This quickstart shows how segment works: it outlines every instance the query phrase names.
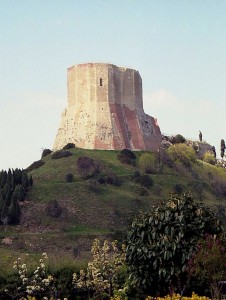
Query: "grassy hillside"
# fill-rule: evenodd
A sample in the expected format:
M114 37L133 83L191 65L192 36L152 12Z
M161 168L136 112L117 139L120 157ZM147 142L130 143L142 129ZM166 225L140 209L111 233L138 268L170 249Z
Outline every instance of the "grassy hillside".
M145 152L135 152L136 158L135 163L131 165L120 162L118 158L119 151L87 150L74 148L69 150L73 155L59 159L52 159L52 154L43 158L44 164L38 168L30 171L34 181L33 186L29 191L27 199L21 205L22 209L21 224L17 226L0 227L0 234L3 242L0 248L0 252L2 259L0 269L5 270L10 267L10 262L13 257L23 256L36 257L38 253L47 252L53 261L58 256L64 257L64 264L74 265L76 259L80 261L88 257L91 244L95 237L102 239L121 238L132 219L140 211L146 211L173 192L182 192L191 191L197 200L202 199L205 204L224 214L224 208L226 196L226 173L224 169L209 164L199 160L189 162L189 167L177 161L170 165L161 158L157 159L155 167L152 174L147 175L152 179L153 183L151 187L147 188L133 178L139 170L139 158ZM82 156L91 157L100 168L100 173L88 179L83 179L77 169L77 159ZM98 184L97 179L107 174L117 179L117 184ZM73 174L73 181L69 184L64 177L69 173Z

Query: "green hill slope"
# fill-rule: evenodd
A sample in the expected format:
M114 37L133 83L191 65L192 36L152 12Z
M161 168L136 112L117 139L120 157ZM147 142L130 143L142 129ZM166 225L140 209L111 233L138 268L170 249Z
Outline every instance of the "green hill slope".
M135 180L139 175L138 170L142 174L138 164L139 158L144 152L136 152L136 161L132 164L121 163L118 158L119 151L87 150L74 148L69 150L73 155L59 159L53 159L51 154L43 158L44 164L38 168L30 171L29 175L33 177L33 186L29 191L27 199L21 203L22 212L20 226L10 226L6 229L1 226L1 232L2 242L0 252L6 265L12 256L35 255L42 252L51 253L52 257L57 256L67 257L70 262L75 258L86 258L89 254L90 246L95 237L102 239L107 238L114 238L121 239L128 225L136 214L140 211L146 211L173 192L184 192L191 191L197 200L202 199L205 204L220 212L224 215L224 204L226 197L226 173L224 169L200 161L190 162L189 167L179 163L170 164L157 157L156 165L152 173L147 175L151 180L152 185L148 188L143 186L144 182L140 180ZM100 172L91 178L83 179L77 168L77 161L80 156L92 158L99 167ZM101 184L103 178L111 178L114 184ZM65 176L69 173L73 174L73 181L68 183Z

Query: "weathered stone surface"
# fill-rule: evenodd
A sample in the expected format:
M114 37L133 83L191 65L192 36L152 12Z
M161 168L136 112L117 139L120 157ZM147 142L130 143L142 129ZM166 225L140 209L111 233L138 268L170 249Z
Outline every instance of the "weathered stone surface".
M110 64L96 63L88 63L73 66L68 69L68 106L62 114L61 121L53 148L55 150L60 149L68 143L73 143L78 147L89 149L101 149L110 150L127 148L133 150L157 150L161 143L161 133L158 125L156 119L144 113L143 109L142 88L142 80L138 71Z

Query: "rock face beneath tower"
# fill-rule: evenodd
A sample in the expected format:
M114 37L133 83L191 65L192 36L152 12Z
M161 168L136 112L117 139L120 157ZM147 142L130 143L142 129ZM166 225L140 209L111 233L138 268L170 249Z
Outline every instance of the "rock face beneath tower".
M120 150L125 148L133 150L151 150L156 151L159 147L161 143L161 133L156 121L154 118L144 113L143 109L142 88L142 80L138 71L110 64L96 63L88 63L73 66L68 69L68 106L62 114L61 123L53 146L54 150L60 149L68 143L73 143L78 147L89 149Z

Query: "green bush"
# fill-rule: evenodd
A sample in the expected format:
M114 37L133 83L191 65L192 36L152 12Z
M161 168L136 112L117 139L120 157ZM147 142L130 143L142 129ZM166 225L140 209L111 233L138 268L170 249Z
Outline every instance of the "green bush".
M62 213L62 208L56 200L53 200L47 204L46 208L46 212L48 216L55 218L59 218Z
M147 174L143 174L139 176L134 178L133 180L137 183L138 183L142 186L149 189L151 186L152 188L153 182L152 178L148 175Z
M190 167L192 163L197 161L196 155L195 151L192 146L189 146L185 144L174 144L176 145L172 145L167 149L167 153L172 162L178 162L182 163L186 168Z
M41 167L41 166L45 164L46 163L42 160L38 160L38 161L33 162L30 166L26 168L26 172L29 172L35 169L37 169Z
M79 156L77 160L77 169L79 173L82 178L87 179L92 177L100 172L100 167L98 163L95 163L95 162L92 158L84 156Z
M71 183L72 182L74 177L72 173L69 173L65 175L65 178L67 183Z
M115 174L111 172L106 172L108 173L100 173L97 180L98 180L99 184L108 184L116 186L120 186L121 182L118 176Z
M75 144L73 143L69 143L67 144L61 149L65 150L75 148Z
M176 194L180 194L184 191L184 187L185 188L183 184L175 184L174 187L174 191Z
M60 159L62 158L71 156L73 154L69 151L65 150L59 150L55 151L53 154L52 152L51 158L54 159Z
M213 153L212 153L208 151L204 154L203 159L203 161L210 164L214 165L216 164L216 160Z
M180 134L176 134L178 135L172 137L170 141L172 142L170 143L176 144L181 143L185 143L186 139Z
M143 172L147 174L155 173L157 169L157 164L156 159L153 153L143 153L139 158L139 163L138 161L139 166L142 171Z
M139 289L144 292L152 293L152 295L161 294L168 294L169 288L177 286L179 280L182 287L186 283L188 278L187 269L188 263L199 239L207 233L218 235L222 233L223 229L219 221L210 210L201 203L196 203L190 194L182 195L171 195L169 199L163 202L154 208L148 213L138 215L134 220L127 232L126 241L127 246L126 253L126 259L132 283Z
M118 158L121 163L129 164L134 165L135 165L136 160L136 156L135 155L131 150L127 149L123 149L123 151L122 149L118 155Z
M53 152L54 151L52 151L49 149L44 149L42 153L42 157L41 155L42 158L45 157Z

